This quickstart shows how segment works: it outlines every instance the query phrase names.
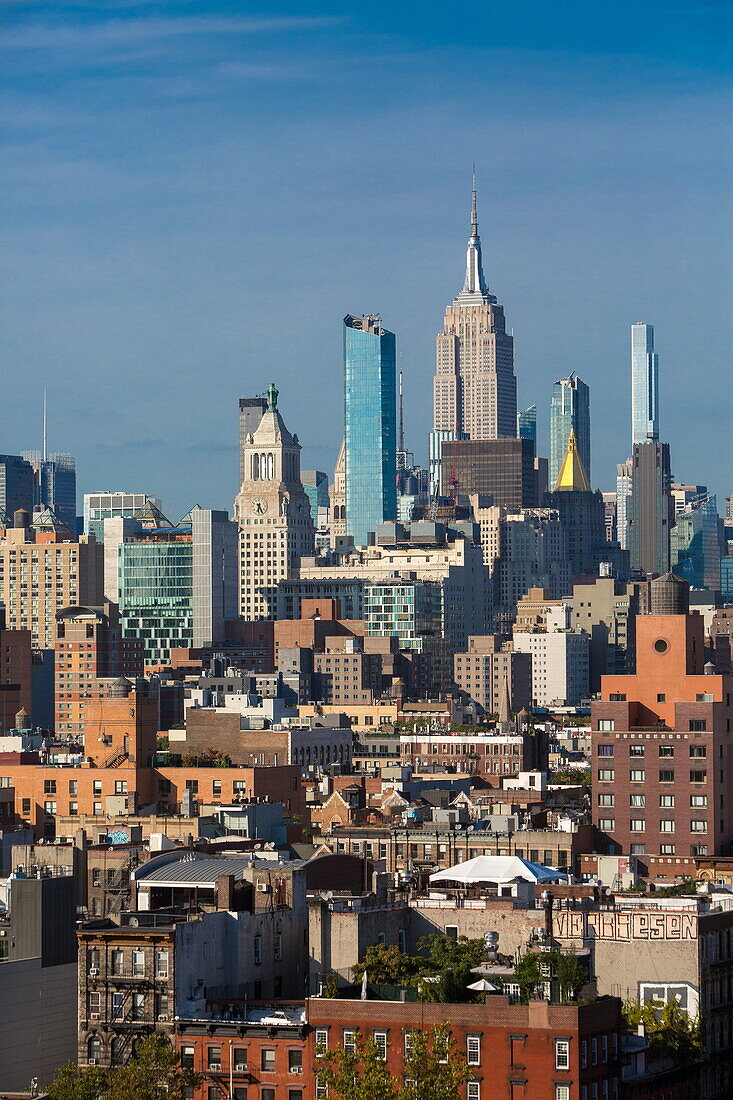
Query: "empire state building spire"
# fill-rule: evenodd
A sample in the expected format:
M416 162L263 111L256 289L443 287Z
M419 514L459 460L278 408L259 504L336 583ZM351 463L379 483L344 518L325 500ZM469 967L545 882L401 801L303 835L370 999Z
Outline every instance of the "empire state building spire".
M483 300L488 292L482 267L481 245L478 230L477 197L475 165L474 165L472 187L471 224L471 234L468 241L467 249L466 274L463 288L457 301Z

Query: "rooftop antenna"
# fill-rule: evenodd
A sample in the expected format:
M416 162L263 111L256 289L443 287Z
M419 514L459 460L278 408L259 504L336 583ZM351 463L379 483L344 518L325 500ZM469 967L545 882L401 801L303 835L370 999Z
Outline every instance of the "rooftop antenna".
M44 463L47 461L47 390L44 385L43 396L43 427L42 450L42 459Z
M404 430L403 407L403 372L401 368L399 374L399 419L398 442L398 450L404 453ZM400 369L402 366L402 354L400 354Z

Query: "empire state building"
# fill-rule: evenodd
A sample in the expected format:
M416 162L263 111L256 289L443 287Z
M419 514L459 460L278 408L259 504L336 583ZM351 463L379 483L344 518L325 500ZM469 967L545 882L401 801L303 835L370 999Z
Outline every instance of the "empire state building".
M513 337L507 333L503 308L489 291L483 274L478 222L475 177L474 173L471 218L471 231L467 247L466 274L463 289L446 311L443 330L436 338L436 373L434 379L434 436L441 441L448 439L493 439L517 436L516 379L514 373Z

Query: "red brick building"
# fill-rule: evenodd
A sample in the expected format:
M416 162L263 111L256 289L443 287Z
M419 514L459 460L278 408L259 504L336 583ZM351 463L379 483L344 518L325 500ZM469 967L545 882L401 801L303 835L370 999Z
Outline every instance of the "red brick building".
M636 673L602 677L602 699L592 705L593 770L593 822L608 837L608 850L649 857L695 857L729 853L733 845L733 747L730 740L733 717L733 676L717 674L713 666L706 664L703 619L699 614L639 615L636 625Z
M511 1004L507 996L491 996L485 1004L432 1004L316 998L307 999L302 1017L295 1008L284 1006L279 1023L277 1011L270 1010L260 1022L250 1008L239 1020L178 1020L175 1037L176 1049L203 1077L193 1100L285 1100L304 1100L327 1095L318 1082L319 1050L348 1047L359 1033L382 1047L391 1074L403 1079L405 1044L411 1032L447 1025L459 1053L464 1056L473 1074L463 1093L467 1100L615 1100L620 1094L622 1016L620 1000L606 996L583 1006L557 1006L538 1000L527 1005Z

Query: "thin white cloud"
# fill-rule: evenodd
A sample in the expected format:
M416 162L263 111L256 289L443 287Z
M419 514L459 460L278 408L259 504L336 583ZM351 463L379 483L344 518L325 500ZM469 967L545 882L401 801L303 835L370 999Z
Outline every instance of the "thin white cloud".
M99 48L130 45L187 36L279 33L293 31L317 30L340 25L343 21L337 18L314 16L241 19L237 18L213 18L188 16L172 18L139 18L82 24L36 22L6 29L2 37L5 50L23 51L85 48Z

